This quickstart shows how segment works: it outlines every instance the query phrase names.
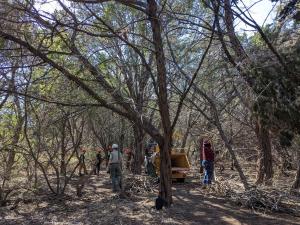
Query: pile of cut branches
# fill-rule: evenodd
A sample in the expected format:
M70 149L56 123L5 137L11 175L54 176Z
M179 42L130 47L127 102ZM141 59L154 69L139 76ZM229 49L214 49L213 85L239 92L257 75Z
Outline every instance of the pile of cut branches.
M124 191L131 194L135 194L152 193L156 191L158 187L158 185L157 178L153 178L148 176L138 175L128 175L124 180Z
M213 186L212 184L207 190L207 192L216 194L220 196L230 196L233 190L232 189L228 181L216 181Z
M225 196L237 204L254 210L263 211L270 211L286 213L292 214L296 216L300 216L299 209L300 211L299 204L298 200L298 204L290 197L288 193L277 191L266 191L255 188L241 193L233 191L227 191Z

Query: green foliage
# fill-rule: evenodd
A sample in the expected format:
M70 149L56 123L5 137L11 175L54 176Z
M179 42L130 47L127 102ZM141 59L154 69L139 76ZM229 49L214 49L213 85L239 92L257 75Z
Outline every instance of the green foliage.
M288 71L277 61L274 55L270 55L267 49L263 51L260 47L260 38L252 38L254 54L259 54L259 57L255 58L254 68L252 72L255 79L254 91L257 95L257 99L254 105L254 112L262 118L265 124L274 130L278 131L282 145L288 146L293 138L294 135L300 133L300 103L299 105L300 94L299 90L300 84L299 76L300 72L299 65L300 61L299 54L299 47L297 43L289 48L283 42L278 48L288 66Z
M294 137L294 134L291 132L287 130L284 130L280 132L280 142L281 146L290 147L292 145L292 141Z
M249 40L252 45L256 47L260 47L265 46L265 43L262 39L259 33L256 33L248 39L251 39Z

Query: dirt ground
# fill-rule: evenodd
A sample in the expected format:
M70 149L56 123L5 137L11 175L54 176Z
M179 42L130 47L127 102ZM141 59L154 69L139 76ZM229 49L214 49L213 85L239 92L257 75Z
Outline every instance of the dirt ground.
M147 224L182 224L187 225L192 224L223 225L248 225L252 224L259 225L287 225L300 224L300 217L282 213L260 212L247 209L239 206L225 198L221 197L206 189L202 189L198 181L200 179L194 176L188 179L186 183L175 183L173 186L174 203L171 208L158 211L154 209L154 201L158 191L128 194L121 198L116 194L111 192L111 186L109 177L103 170L100 176L92 176L86 186L82 197L77 197L75 194L66 196L58 199L54 196L42 194L34 198L34 201L22 202L15 210L10 210L10 206L0 208L0 224L7 225L23 224L25 225L50 224L63 225L67 224L82 225L107 224L122 224L127 225L132 224L136 225ZM235 185L235 175L231 174L232 184ZM71 187L67 193L75 193L75 189Z

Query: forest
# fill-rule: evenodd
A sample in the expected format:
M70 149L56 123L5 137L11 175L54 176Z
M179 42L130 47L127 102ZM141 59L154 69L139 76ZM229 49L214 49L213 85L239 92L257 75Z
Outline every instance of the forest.
M67 0L0 0L0 225L29 224L212 224L218 225L259 224L300 224L300 0L292 0ZM258 21L251 10L259 4L271 4L271 9L261 8L267 16L264 21ZM119 185L119 190L115 191L115 184ZM213 152L208 157L206 150Z

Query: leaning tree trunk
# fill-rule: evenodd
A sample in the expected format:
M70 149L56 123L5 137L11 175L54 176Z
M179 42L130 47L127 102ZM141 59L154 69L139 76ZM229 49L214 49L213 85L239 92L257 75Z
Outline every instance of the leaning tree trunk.
M262 121L257 121L256 126L256 133L258 140L258 152L257 169L257 173L256 184L261 184L264 182L267 184L271 184L273 175L272 159L271 146L270 136L269 131L262 123Z
M231 0L224 0L224 7L225 15L224 19L230 43L236 55L237 62L242 64L244 68L239 67L235 62L232 62L233 65L237 67L243 77L250 87L254 86L253 80L248 74L247 69L253 69L252 63L250 59L247 55L243 47L238 38L234 29L234 17L233 12L231 8ZM273 174L272 162L271 149L271 145L270 141L269 132L262 124L258 124L257 134L259 142L259 149L258 156L259 154L258 163L258 174L256 183L258 184L263 182L264 180L270 182L272 178ZM227 57L232 60L233 60L226 48L227 53ZM254 72L258 72L255 69L254 67ZM224 51L225 49L223 45Z
M132 173L135 174L141 174L142 170L143 156L143 147L144 133L142 129L138 125L134 125L134 129L135 139L135 145L133 157L132 169Z
M221 137L224 142L225 146L229 152L233 161L233 163L239 175L241 181L243 185L245 190L247 190L249 189L249 185L247 181L247 179L243 172L242 168L231 145L227 137L224 132L222 127L220 123L217 122L217 127Z
M230 142L229 141L224 131L221 123L219 117L217 108L213 101L210 101L213 117L215 126L216 126L221 137L224 142L225 146L228 150L230 154L234 165L239 175L241 181L243 185L245 190L247 190L250 188L246 177L243 172L242 168L238 160Z

